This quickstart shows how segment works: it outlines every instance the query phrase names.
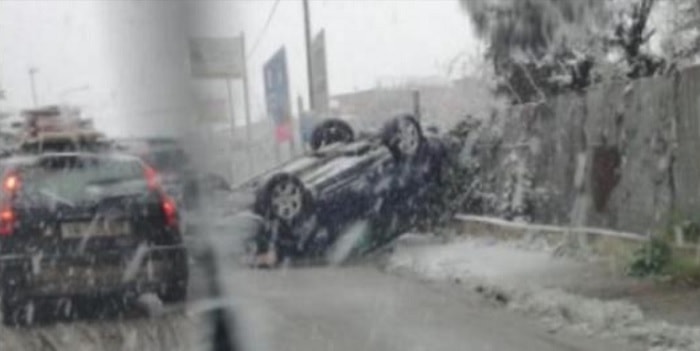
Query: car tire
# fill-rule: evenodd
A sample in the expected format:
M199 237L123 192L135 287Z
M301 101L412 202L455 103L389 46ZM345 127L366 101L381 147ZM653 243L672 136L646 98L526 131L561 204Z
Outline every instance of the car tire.
M16 327L29 325L31 323L31 319L27 310L27 306L29 302L22 299L7 297L3 296L1 302L3 325L10 327Z
M297 177L283 172L272 177L263 188L257 199L256 210L258 213L268 220L279 221L282 226L291 229L297 224L308 218L313 212L313 200L311 194L301 181Z
M424 142L424 136L419 122L412 115L401 115L391 120L385 125L381 135L383 143L390 151L396 160L405 161L413 159L420 151Z
M338 119L330 119L321 123L315 127L312 133L310 143L311 149L315 151L324 146L336 143L351 143L355 138L354 132L351 126L345 121Z

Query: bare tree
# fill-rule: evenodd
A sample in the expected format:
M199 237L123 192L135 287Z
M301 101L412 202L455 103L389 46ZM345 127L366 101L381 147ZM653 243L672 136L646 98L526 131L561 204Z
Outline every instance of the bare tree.
M672 27L671 33L664 40L664 49L667 53L670 59L682 65L688 63L694 63L700 56L700 0L666 0L664 4L668 6L668 14L666 19L671 23Z
M611 52L620 51L623 58L620 70L628 77L633 78L654 74L663 64L663 60L657 59L643 49L654 31L648 29L648 20L656 0L502 0L498 1L480 0L460 0L463 8L469 15L477 34L490 45L487 56L493 64L495 73L501 78L497 90L511 97L514 103L540 100L568 91L582 90L601 78L596 73L596 66L606 61Z

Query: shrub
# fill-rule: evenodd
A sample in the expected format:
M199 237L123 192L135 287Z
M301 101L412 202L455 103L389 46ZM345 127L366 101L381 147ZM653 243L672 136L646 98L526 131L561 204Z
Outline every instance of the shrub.
M659 275L666 272L668 267L672 260L672 251L671 246L668 241L662 238L653 238L634 253L633 259L629 268L629 274L636 277L644 277L648 276Z

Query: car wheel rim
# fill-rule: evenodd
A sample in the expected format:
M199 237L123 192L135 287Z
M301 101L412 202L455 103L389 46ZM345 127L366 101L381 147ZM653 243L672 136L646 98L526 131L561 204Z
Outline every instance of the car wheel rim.
M326 131L323 140L322 138L321 146L326 146L331 144L337 142L345 141L349 139L346 132L340 128L336 126L330 126Z
M418 149L420 136L416 127L411 121L403 119L399 123L397 136L398 140L397 146L399 150L403 155L410 156L414 155Z
M273 187L271 203L273 212L276 217L286 220L290 220L296 217L301 213L302 207L302 201L303 195L300 187L293 183L288 181L277 184Z
M329 127L323 140L321 144L322 146L326 146L330 144L332 144L333 140L337 139L337 132L335 127Z

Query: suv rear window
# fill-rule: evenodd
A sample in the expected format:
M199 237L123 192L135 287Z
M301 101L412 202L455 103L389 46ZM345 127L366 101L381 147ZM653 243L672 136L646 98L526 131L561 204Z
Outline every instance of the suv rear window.
M97 201L106 197L144 194L148 190L142 163L136 159L103 157L67 156L41 158L38 163L20 168L21 190L22 197L27 200L40 201L70 205L85 202Z

